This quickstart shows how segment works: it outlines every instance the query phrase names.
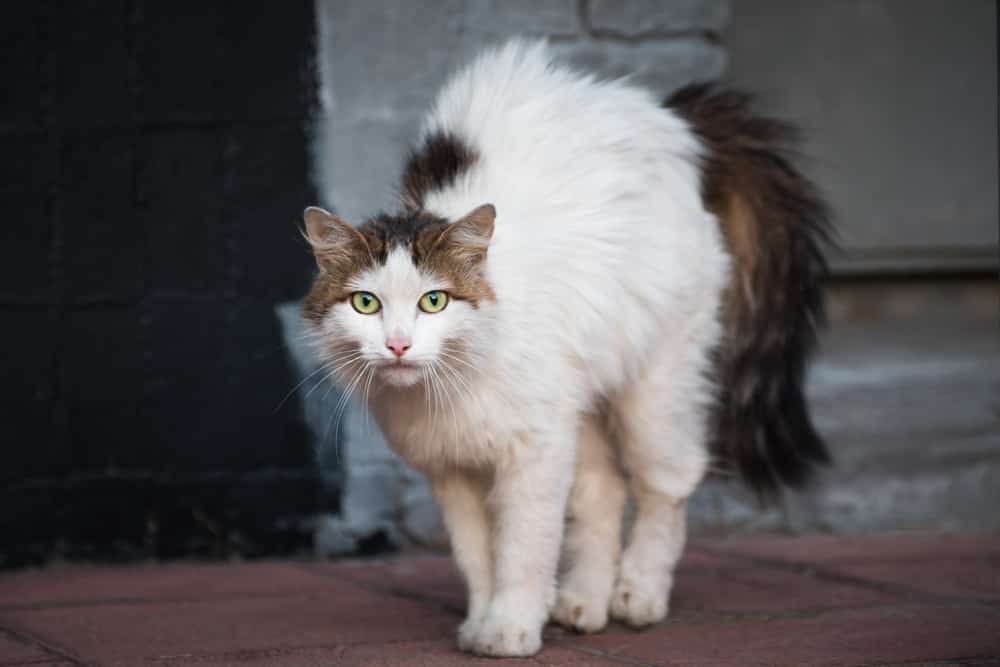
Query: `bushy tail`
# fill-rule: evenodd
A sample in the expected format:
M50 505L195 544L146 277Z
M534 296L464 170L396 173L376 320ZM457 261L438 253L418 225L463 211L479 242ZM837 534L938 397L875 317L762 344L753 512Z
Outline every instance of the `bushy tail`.
M822 250L831 238L828 211L811 182L798 172L789 159L797 138L793 128L784 123L752 114L749 95L698 85L681 89L667 100L666 105L688 121L705 145L702 194L706 207L718 217L732 260L731 279L724 296L724 340L718 351L717 366L721 394L712 454L724 465L735 467L747 483L762 496L774 496L783 484L800 488L819 465L829 462L828 450L812 424L802 388L807 360L815 345L817 329L824 317L820 279L827 269Z

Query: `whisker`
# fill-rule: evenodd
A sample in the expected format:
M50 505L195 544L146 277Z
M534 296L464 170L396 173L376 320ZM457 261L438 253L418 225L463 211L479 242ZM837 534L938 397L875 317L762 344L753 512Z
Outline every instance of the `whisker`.
M367 437L371 435L370 422L369 395L376 369L374 365L369 365L368 375L363 392L362 402L363 402L365 409L365 429Z
M339 433L341 420L356 386L363 376L364 372L368 369L368 365L364 364L361 370L356 373L345 389L334 411L336 418L336 422L334 428L334 433ZM339 462L339 457L340 437L337 440L337 459ZM329 422L324 437L324 441L329 432Z
M433 408L431 418L431 422L432 426L431 430L430 439L435 440L437 435L437 431L439 423L439 412L442 407L442 399L440 385L432 366L428 366L428 377L430 381L430 385L432 390L432 402Z
M455 408L452 394L453 392L453 387L446 376L440 372L443 367L437 361L431 365L442 384L442 392L447 402L447 406L452 416L452 426L454 427L458 422L457 412Z
M290 397L304 384L318 373L325 370L327 365L321 364L318 368L314 370L293 386L291 390L285 395L274 409L272 414L276 414Z
M446 348L443 348L439 351L439 355L448 359L462 364L472 370L479 372L480 369L466 360L458 356Z
M473 390L471 385L461 372L456 369L451 368L446 364L442 364L442 370L446 371L456 382L461 385L461 388L465 390L468 400L471 400L475 398Z
M334 381L336 378L337 374L341 373L345 368L354 363L363 356L358 354L353 357L345 361L339 362L332 368L330 369L330 373L321 381L314 386L305 394L304 399L307 399L323 381L330 381L332 386L336 384ZM324 397L324 401L329 392L329 389Z

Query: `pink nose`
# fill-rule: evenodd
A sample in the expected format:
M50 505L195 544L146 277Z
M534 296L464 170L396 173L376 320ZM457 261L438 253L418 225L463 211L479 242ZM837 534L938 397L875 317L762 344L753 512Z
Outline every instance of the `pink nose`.
M402 358L407 351L411 346L411 342L408 338L392 337L386 340L386 347L392 351L397 358Z

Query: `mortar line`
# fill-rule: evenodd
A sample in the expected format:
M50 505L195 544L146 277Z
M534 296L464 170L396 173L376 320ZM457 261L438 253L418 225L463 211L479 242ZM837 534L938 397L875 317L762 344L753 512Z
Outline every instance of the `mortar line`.
M94 667L96 664L85 661L71 653L54 645L39 639L29 634L14 630L6 626L0 625L0 634L16 642L36 648L47 654L59 659L67 661L75 665L86 667Z
M741 561L769 568L792 572L801 576L808 572L811 577L827 582L855 586L917 602L930 603L967 608L971 607L1000 616L1000 603L974 598L964 598L951 595L932 593L898 584L869 579L843 573L824 565L803 561L796 561L752 555L703 545L698 546L704 552L731 560Z
M679 30L649 30L631 34L608 28L595 28L590 17L589 0L578 0L576 9L578 22L584 34L592 39L636 45L652 42L691 39L699 39L713 45L722 45L721 35L715 30L694 28Z
M629 656L610 654L600 650L582 646L575 646L571 644L560 644L560 646L584 654L603 658L611 661L636 667L661 667L661 665L654 663L649 663Z
M464 616L465 610L427 595L389 585L383 586L355 578L348 573L340 572L336 576L309 568L304 564L295 564L298 568L305 573L324 578L334 578L340 581L345 581L357 588L367 591L400 598L430 606L437 610L460 617Z

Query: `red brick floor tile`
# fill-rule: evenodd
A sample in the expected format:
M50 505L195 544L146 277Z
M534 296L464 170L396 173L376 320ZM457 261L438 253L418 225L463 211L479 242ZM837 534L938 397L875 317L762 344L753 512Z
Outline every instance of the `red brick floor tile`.
M181 665L204 667L245 664L257 667L294 665L298 667L327 666L346 667L458 667L468 665L534 665L597 667L606 667L620 664L614 660L590 653L563 647L546 648L534 658L499 660L480 658L459 652L452 640L401 642L377 645L338 646L327 648L284 649L255 652L236 652L212 655L172 656L157 662L162 667Z
M1000 556L1000 534L977 534L901 533L892 535L847 537L843 536L761 537L715 541L692 541L693 548L705 547L713 553L724 553L819 564L877 560L882 561L924 560L930 558L963 557L973 555L987 555Z
M286 595L312 592L324 583L300 569L295 563L262 561L246 563L143 565L126 567L66 566L0 574L0 609L11 606L62 604L78 602L145 600L183 600L241 596Z
M456 651L453 637L465 600L460 577L448 557L410 556L386 560L330 563L262 562L219 565L187 564L153 567L105 568L59 567L0 575L0 667L11 664L52 665L59 655L33 652L19 637L31 637L80 660L99 664L418 665L463 665L481 662ZM642 634L614 625L601 635L582 637L553 626L546 629L546 648L531 664L658 664L845 665L962 660L965 665L989 657L1000 660L1000 545L994 536L907 536L870 539L768 539L756 541L692 542L677 573L670 619Z
M0 635L0 666L17 665L30 663L49 662L55 659L52 655L37 647L14 638Z
M418 596L434 601L460 614L465 607L465 590L459 573L451 558L445 556L415 555L388 559L302 564L307 571L327 577L346 579L375 590Z
M345 651L338 662L338 667L386 667L390 666L409 667L458 667L466 665L535 665L549 665L556 666L569 665L585 667L615 665L612 661L602 657L580 652L566 647L547 646L535 658L503 660L500 664L496 659L480 658L459 652L452 641L447 640L432 642L422 642L402 643L386 647L366 645L353 647Z
M213 653L299 647L321 647L354 642L384 642L451 637L459 618L408 600L375 594L343 582L334 589L327 588L312 595L156 603L107 604L83 608L71 606L0 612L0 624L53 645L71 649L76 655L104 664L129 663L142 658L156 658L181 654Z
M916 661L939 661L985 657L1000 657L1000 615L979 610L908 606L892 606L873 609L845 610L801 617L682 626L663 626L628 635L597 635L576 640L577 646L589 646L615 657L658 665L711 667L736 666L831 666L892 664Z
M969 600L991 601L1000 603L1000 555L992 556L935 559L929 563L918 561L892 562L848 563L831 566L831 571L872 581L891 584L920 592Z
M862 606L892 602L896 598L880 591L805 575L785 570L760 567L756 568L723 568L711 570L679 571L676 576L670 607L675 611L689 610L719 612L725 614L776 614L800 611Z

